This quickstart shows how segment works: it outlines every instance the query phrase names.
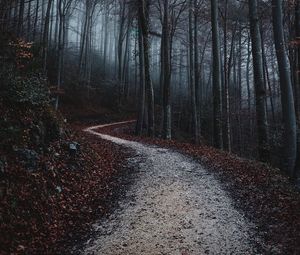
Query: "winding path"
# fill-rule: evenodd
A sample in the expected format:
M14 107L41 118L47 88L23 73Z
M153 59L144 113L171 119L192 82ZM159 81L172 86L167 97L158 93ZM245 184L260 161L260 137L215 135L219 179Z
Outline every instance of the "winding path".
M85 131L98 137L134 150L137 156L128 160L130 164L137 168L134 184L129 188L125 200L120 202L120 208L113 213L107 221L94 224L98 234L96 238L86 244L83 254L108 255L168 255L231 254L256 254L255 249L252 244L254 239L253 226L242 214L233 207L231 199L223 189L217 179L199 163L186 156L171 150L129 141L96 132L107 125L89 127ZM114 126L125 122L110 124Z

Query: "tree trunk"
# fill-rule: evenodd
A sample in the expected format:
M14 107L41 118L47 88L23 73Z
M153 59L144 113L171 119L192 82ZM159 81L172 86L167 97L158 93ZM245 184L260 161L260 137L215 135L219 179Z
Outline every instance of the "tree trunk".
M261 38L257 8L257 0L249 0L249 8L250 28L252 47L253 64L254 78L255 96L256 102L256 113L257 129L258 145L258 149L259 159L262 161L268 161L269 157L268 131L267 124L267 117L265 101L266 101L266 94L263 73L263 64L262 51Z
M30 40L31 32L31 1L29 1L27 5L27 32L26 36L27 40Z
M226 0L225 3L224 24L224 43L223 41L224 47L224 82L223 101L224 99L223 105L223 109L224 111L223 116L224 122L223 124L224 128L224 132L223 143L224 149L230 152L231 150L231 142L230 123L230 105L229 88L230 76L230 72L231 62L230 64L232 49L230 53L230 58L228 61L227 40L227 32L228 34L227 27L228 27L227 22L228 4L228 0ZM234 37L232 34L232 42L233 44L233 41ZM234 46L231 44L231 48Z
M47 8L46 13L44 26L43 35L42 48L43 46L43 69L44 73L46 73L47 63L48 44L49 28L50 15L52 2L54 0L48 0Z
M148 108L147 106L148 114L148 134L150 137L154 137L154 94L153 87L150 74L150 70L149 49L149 0L140 0L139 3L139 16L143 38L144 58L145 81L145 85L147 93L147 100Z
M296 121L296 117L295 113L293 93L291 79L290 70L287 55L284 36L283 23L282 0L272 0L272 7L273 25L274 39L277 58L279 71L280 82L281 96L283 119L284 129L283 168L288 172L290 176L294 176L295 172L295 168L297 148Z
M195 64L194 59L195 61L194 54L194 44L193 31L194 33L193 24L193 6L194 8L193 0L189 0L189 31L188 29L189 35L189 75L191 98L192 118L192 128L193 132L194 140L196 144L199 144L200 140L199 135L198 116L197 111L196 92L195 83L195 72L197 72L197 70L195 70Z
M300 178L300 0L296 0L295 13L295 33L296 37L295 62L295 69L294 73L295 77L295 85L294 83L295 91L295 107L296 111L297 127L297 152L296 169L295 169L297 178Z
M140 18L138 21L139 28L138 33L138 37L139 57L139 69L140 81L140 85L139 110L138 117L136 125L136 129L135 131L136 135L140 135L142 134L144 118L145 106L145 73L144 60L143 37L141 29Z
M198 45L198 9L197 0L194 0L194 6L193 4L194 14L194 69L195 89L195 106L196 122L194 123L195 133L195 141L196 143L200 143L201 130L200 101L200 96L201 92L200 83L199 52Z
M300 123L300 0L296 0L295 13L295 40L296 44L295 53L294 78L295 101L296 116L297 118L298 126Z
M120 84L119 84L118 103L120 106L123 93L123 87L122 72L123 54L123 48L124 34L125 16L125 8L126 10L125 3L121 1L120 2L120 6L121 10L120 17L120 24L118 40L118 48L117 46L118 52L118 80Z
M163 51L162 49L163 56L162 54L163 62L160 64L162 65L163 75L163 133L163 138L166 139L171 139L171 108L170 87L171 71L170 64L171 66L170 59L170 32L169 9L169 0L165 0L164 3L164 10L163 27L163 31L162 35L163 37L162 42Z
M222 115L221 89L221 73L220 50L219 36L218 13L218 0L211 0L211 10L212 32L212 36L213 58L213 113L213 134L214 146L218 148L223 148L222 135L222 123L221 119Z
M59 18L59 25L58 44L58 64L57 83L57 93L55 105L55 109L58 110L59 104L59 93L58 93L61 88L62 84L63 63L64 61L64 21L65 19L63 11L63 5L62 0L59 0L58 6Z
M107 4L105 11L105 16L104 33L104 37L103 48L104 46L103 55L103 71L104 79L106 76L106 65L107 53L108 35L109 37L108 33L109 13L109 7Z
M24 14L25 0L21 0L20 3L19 12L18 19L17 32L17 36L21 36L23 31L23 26Z

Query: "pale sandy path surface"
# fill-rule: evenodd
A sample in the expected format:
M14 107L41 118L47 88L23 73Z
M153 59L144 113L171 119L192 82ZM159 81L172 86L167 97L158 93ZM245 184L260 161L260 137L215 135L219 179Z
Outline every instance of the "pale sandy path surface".
M242 214L233 207L231 199L221 186L218 180L207 170L197 162L186 156L171 150L129 141L99 133L98 129L107 125L89 127L85 131L95 135L95 139L100 138L105 139L134 150L137 155L129 160L129 164L139 169L135 174L135 180L127 192L126 199L120 202L119 207L106 221L94 224L97 234L96 238L86 243L83 254L108 255L171 255L228 254L258 254L252 244L260 240L255 240L254 227Z

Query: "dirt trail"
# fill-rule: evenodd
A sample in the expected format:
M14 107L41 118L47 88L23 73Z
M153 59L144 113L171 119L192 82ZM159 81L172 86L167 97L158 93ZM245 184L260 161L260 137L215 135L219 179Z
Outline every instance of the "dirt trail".
M120 208L105 222L98 223L94 226L98 234L96 238L86 244L83 254L112 255L161 255L166 254L170 255L215 254L256 254L253 244L254 240L253 230L254 226L248 222L246 218L233 207L231 200L213 175L197 162L179 153L170 150L129 141L99 133L95 130L108 125L89 127L85 131L102 138L135 150L137 155L128 162L139 169L135 175L135 181L128 191L125 200L120 202Z

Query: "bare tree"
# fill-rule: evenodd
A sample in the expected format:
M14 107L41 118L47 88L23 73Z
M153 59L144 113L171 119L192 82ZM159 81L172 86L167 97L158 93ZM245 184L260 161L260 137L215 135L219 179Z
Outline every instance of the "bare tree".
M259 20L257 10L257 0L249 0L249 9L250 29L252 48L253 65L255 94L256 106L257 135L258 139L258 151L260 160L267 161L269 157L268 131L267 122L266 103L265 105L266 98L266 94L264 81L263 70L263 59L262 54L261 35L260 31Z
M145 82L146 92L147 96L147 100L148 108L147 106L148 116L148 135L151 137L155 136L154 135L154 94L152 82L150 74L150 70L149 49L149 0L143 0L139 1L139 10L140 28L142 33L143 41L144 64Z
M282 107L284 130L284 137L283 160L283 168L293 177L295 173L296 155L297 151L296 118L292 86L290 69L286 51L285 44L283 25L282 0L273 0L272 5L273 23L274 39L278 64L280 81Z
M221 92L221 73L220 50L219 36L218 15L218 0L211 0L211 14L212 30L213 64L213 109L214 117L213 115L214 125L214 145L218 148L222 148L223 144L222 139L222 126L221 115L222 111Z

